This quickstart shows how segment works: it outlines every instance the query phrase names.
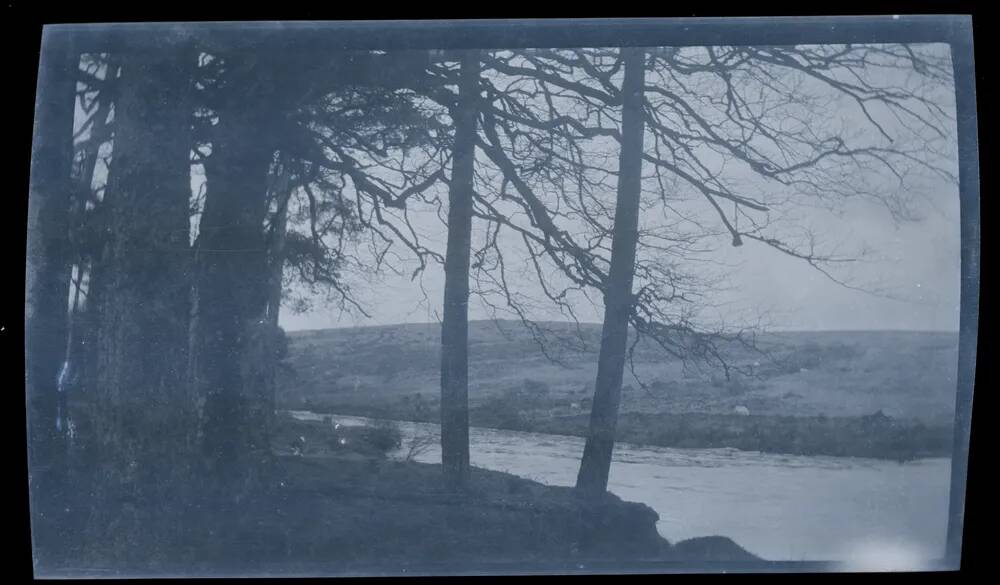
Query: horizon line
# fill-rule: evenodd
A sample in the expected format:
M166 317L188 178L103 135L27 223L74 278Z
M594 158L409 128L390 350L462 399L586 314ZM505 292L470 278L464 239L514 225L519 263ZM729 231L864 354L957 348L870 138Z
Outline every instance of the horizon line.
M843 333L892 332L919 333L960 333L960 329L906 328L872 328L868 329L850 328L813 328L775 327L762 330L762 333L829 332ZM441 321L427 321L425 322L403 322L363 325L337 325L309 328L285 329L287 333L300 332L314 332L345 329L371 329L383 327L416 326L441 326ZM533 321L538 324L560 324L602 327L602 322L582 322L546 320ZM511 323L522 324L519 319L470 319L469 323Z

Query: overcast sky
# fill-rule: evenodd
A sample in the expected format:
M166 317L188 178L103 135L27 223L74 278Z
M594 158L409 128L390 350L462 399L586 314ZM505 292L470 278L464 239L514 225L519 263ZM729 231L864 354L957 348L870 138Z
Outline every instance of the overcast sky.
M842 219L816 210L813 217L828 227L826 232L850 241L863 240L873 249L875 258L851 266L851 283L876 293L855 290L834 282L800 260L788 257L753 241L739 248L721 247L717 256L730 264L738 264L727 279L730 290L717 298L739 315L765 314L773 329L838 330L958 330L960 306L960 248L958 187L943 185L934 206L927 205L922 220L896 224L885 210L873 204L860 202L849 206ZM443 268L433 264L419 281L411 282L408 276L384 278L381 283L366 283L355 277L355 285L371 318L341 314L335 309L318 305L309 313L297 314L286 308L281 312L281 325L289 330L439 321L443 284ZM470 304L470 319L489 319L492 313L475 297ZM600 322L603 316L598 307L581 306L581 320ZM539 312L534 318L563 320L557 312ZM516 285L527 292L539 290L526 278Z

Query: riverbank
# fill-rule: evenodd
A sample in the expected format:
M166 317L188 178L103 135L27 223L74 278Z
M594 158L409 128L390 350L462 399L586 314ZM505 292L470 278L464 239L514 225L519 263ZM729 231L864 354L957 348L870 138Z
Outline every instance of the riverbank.
M951 332L793 332L766 334L759 339L760 352L730 346L733 370L728 378L718 371L688 368L647 343L635 346L635 380L629 371L622 392L618 440L635 444L677 448L731 448L777 454L861 457L900 461L951 455L957 359L957 335ZM277 408L421 422L438 422L440 409L440 326L432 323L293 332L288 335L288 353L278 378ZM557 365L542 355L533 335L516 322L482 321L469 323L470 424L480 427L577 436L586 436L593 394L601 326L585 324L579 329L568 323L544 323L557 336L585 341L586 347L560 346Z
M948 457L952 452L950 428L942 426L929 426L897 420L878 412L871 415L856 417L805 417L762 415L726 415L695 413L677 414L622 413L619 418L617 436L620 441L634 444L676 448L733 448L746 451L791 455L853 457L906 461L932 457ZM554 417L537 421L525 420L518 430L586 437L590 417L583 415L564 417Z
M286 448L298 450L299 456L281 456L283 475L279 482L285 500L308 501L311 496L331 496L337 499L334 510L327 501L320 517L306 505L303 510L317 524L326 526L314 538L354 544L340 544L342 550L352 549L351 562L387 563L395 566L416 565L421 561L457 566L487 563L499 566L521 563L542 565L620 562L660 562L683 563L760 560L725 537L709 536L672 544L657 533L658 514L645 504L623 501L611 493L599 501L581 499L572 488L549 486L506 473L473 467L469 488L457 493L442 485L440 465L388 460L384 454L402 446L400 433L393 425L338 426L319 421L303 421L279 414L274 444L276 453L284 453Z
M388 426L338 428L318 421L299 421L280 414L273 445L275 455L264 485L237 504L208 488L193 501L175 502L178 526L150 526L143 544L132 550L99 551L82 557L47 549L35 573L40 576L129 576L396 575L431 573L510 572L588 568L599 566L677 568L708 562L752 562L758 559L727 538L714 536L670 544L657 532L658 513L644 504L625 501L611 494L600 500L581 499L572 488L549 486L506 473L473 468L468 489L456 492L444 486L440 465L390 460L384 454L399 444ZM86 514L87 501L67 504L67 510ZM64 538L79 544L83 536L67 533Z
M952 451L952 434L949 426L895 419L879 411L870 415L851 417L756 415L692 413L621 413L617 429L617 441L640 445L696 449L729 448L775 454L856 457L901 461L950 456ZM554 415L494 402L470 409L470 424L478 427L582 437L586 437L589 425L589 415ZM389 405L327 404L309 401L295 405L291 408L326 414L339 414L382 419L437 423L440 417L433 407L422 413Z

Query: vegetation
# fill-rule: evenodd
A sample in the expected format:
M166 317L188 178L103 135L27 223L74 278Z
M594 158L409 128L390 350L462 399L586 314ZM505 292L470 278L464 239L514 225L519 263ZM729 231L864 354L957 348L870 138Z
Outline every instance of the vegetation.
M928 427L920 423L901 423L878 412L871 415L858 417L828 417L752 416L697 414L652 414L624 413L619 422L620 428L619 437L622 442L680 448L733 448L742 450L799 455L815 455L876 458L905 461L927 457L949 457L952 452L952 435L950 426ZM585 420L581 417L555 417L539 425L546 432L582 436L585 432Z
M773 359L760 362L752 375L734 373L729 380L716 373L685 372L677 363L661 359L655 351L637 351L636 372L648 382L644 390L635 379L624 393L618 438L626 442L670 447L733 448L765 452L906 459L950 455L958 336L947 333L872 332L868 333L785 333L763 336L760 343L772 347ZM282 408L438 423L437 403L432 399L435 380L433 330L425 325L384 328L294 332L290 337L289 373L279 383L278 404ZM473 322L469 334L479 350L469 364L476 381L470 400L470 421L474 426L585 436L593 354L587 351L563 352L564 368L536 358L536 345L528 332L503 323ZM398 359L379 366L377 377L368 364L367 353L392 353ZM876 411L886 415L871 424L863 422ZM761 359L749 352L740 363L750 364ZM362 379L359 392L342 381ZM747 407L749 417L733 413L737 406ZM502 336L497 328L512 327ZM344 359L349 346L352 359Z

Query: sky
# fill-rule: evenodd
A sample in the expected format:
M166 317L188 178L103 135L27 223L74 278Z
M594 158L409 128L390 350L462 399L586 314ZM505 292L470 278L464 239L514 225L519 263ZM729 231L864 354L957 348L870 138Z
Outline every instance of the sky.
M920 220L896 223L885 209L867 201L849 205L841 218L816 210L813 219L822 223L829 235L852 242L862 240L873 250L874 257L851 266L849 285L864 289L860 291L833 281L800 260L791 258L753 241L738 248L720 247L717 258L735 267L726 278L728 291L716 300L738 315L764 315L772 330L958 330L960 307L960 244L958 192L955 186L941 185L942 192ZM357 274L350 277L370 317L345 314L319 303L309 312L298 314L283 307L280 325L289 330L438 322L443 294L443 267L432 264L420 279L410 282L409 275L384 277L378 282L367 282ZM477 297L470 300L470 319L489 319L493 314ZM603 315L599 307L581 305L581 321L600 322ZM529 278L518 281L518 289L538 293L538 287ZM554 311L532 315L537 319L565 320ZM438 239L443 242L445 235L443 226L438 225ZM482 231L482 225L474 224L474 231Z

